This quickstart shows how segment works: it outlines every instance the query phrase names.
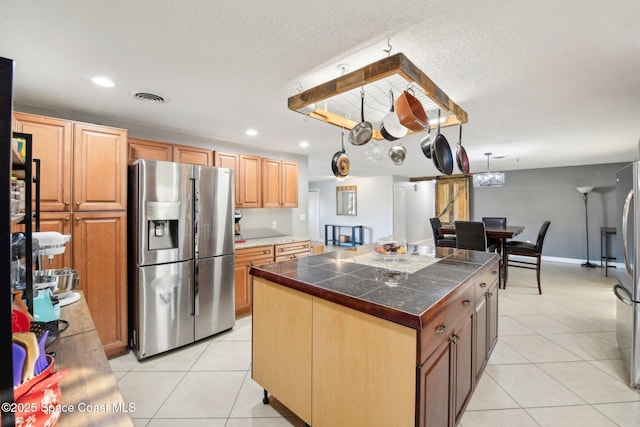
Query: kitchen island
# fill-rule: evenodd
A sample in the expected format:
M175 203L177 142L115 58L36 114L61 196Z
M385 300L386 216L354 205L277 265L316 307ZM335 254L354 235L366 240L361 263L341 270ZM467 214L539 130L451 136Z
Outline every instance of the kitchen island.
M497 301L498 256L492 253L422 246L411 247L411 254L386 258L374 253L371 244L352 250L338 251L304 258L252 267L253 283L253 379L308 424L314 427L355 425L378 426L452 426L458 424L497 339Z

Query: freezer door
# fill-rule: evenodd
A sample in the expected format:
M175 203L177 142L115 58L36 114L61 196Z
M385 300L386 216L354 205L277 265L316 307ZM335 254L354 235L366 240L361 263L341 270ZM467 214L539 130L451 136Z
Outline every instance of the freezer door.
M617 244L616 253L616 273L618 281L629 291L634 301L640 301L640 287L638 273L635 268L638 264L637 246L639 242L637 217L639 213L638 206L638 176L639 172L638 163L636 162L626 166L617 173L616 193L617 199L617 211L616 240Z
M133 348L137 357L141 359L185 345L194 341L193 318L191 314L192 300L193 261L186 261L177 263L158 265L138 268L134 300L134 326L131 339Z
M625 364L629 373L629 385L640 392L640 303L635 303L630 299L630 295L622 285L615 284L613 290L617 298L616 314L616 337L617 345L622 355Z
M234 254L204 259L195 260L196 279L195 292L195 340L202 339L233 327L235 323L235 301L234 278Z
M169 162L146 160L137 160L131 167L129 183L130 195L130 219L129 223L130 239L134 239L133 249L137 266L143 266L188 260L193 258L193 165Z
M234 169L200 166L194 166L195 184L195 258L205 258L234 253L233 215L234 203Z

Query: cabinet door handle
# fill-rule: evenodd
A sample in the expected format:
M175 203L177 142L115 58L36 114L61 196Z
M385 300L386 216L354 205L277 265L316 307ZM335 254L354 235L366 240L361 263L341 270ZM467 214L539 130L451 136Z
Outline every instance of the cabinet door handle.
M486 287L487 285L487 284L483 282L482 284L481 282L479 286L482 288Z
M492 270L492 274L495 275L497 275L497 270Z
M75 220L76 222L80 222L80 218L76 217Z
M493 295L493 293L491 292L486 292L485 296L486 295L488 297L492 297Z
M263 254L268 254L271 252L269 250L265 250L264 249Z
M435 334L438 335L439 335L445 332L446 328L446 324L442 324L436 329Z
M64 201L64 206L67 206L67 208L70 204L67 200L65 203Z
M462 303L463 307L464 305L465 307L470 305L471 303L471 301L467 299L463 301Z
M79 202L77 202L75 203L76 207L78 207L82 204Z
M452 336L451 340L454 344L458 344L457 343L460 338L461 337L455 334L453 335Z
M70 220L70 218L69 217L65 217L64 220L65 222L69 222Z

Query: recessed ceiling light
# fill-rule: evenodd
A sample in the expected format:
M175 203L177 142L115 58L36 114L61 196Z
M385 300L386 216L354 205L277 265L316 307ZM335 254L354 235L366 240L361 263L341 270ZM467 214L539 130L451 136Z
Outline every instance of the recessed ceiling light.
M93 83L97 85L102 87L111 88L115 86L115 83L110 79L106 77L102 76L96 76L91 79Z
M245 134L249 136L254 136L258 135L258 132L254 129L250 129L246 130Z
M302 141L299 143L299 147L304 148L305 148L309 147L309 143L306 141Z

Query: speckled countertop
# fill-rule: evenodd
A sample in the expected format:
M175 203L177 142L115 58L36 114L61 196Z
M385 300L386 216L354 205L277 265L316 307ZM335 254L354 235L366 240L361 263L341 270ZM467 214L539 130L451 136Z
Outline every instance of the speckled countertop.
M475 274L480 274L497 265L498 257L495 253L417 246L414 252L401 259L379 263L367 256L373 251L373 245L364 245L352 250L341 250L293 260L252 267L250 274L345 306L418 329L422 328L425 313Z
M241 249L254 247L267 245L271 245L291 243L310 240L309 237L293 236L286 235L284 236L267 237L263 238L247 239L240 243L235 243L235 249Z

